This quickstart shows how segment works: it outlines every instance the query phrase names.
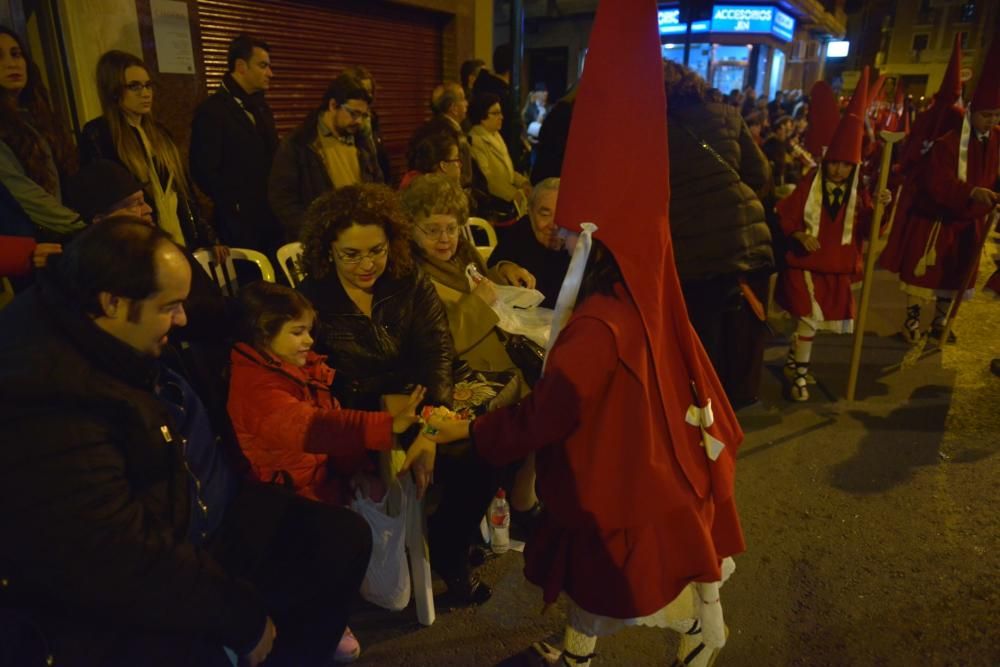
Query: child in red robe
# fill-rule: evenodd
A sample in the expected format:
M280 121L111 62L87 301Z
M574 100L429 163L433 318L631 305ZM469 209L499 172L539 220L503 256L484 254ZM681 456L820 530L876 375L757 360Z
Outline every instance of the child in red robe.
M573 257L560 293L544 375L522 402L467 421L433 424L449 439L470 434L479 455L496 464L536 452L537 492L544 509L525 549L525 576L540 587L547 605L564 593L571 601L562 650L536 643L535 661L588 666L598 638L630 625L655 626L683 633L678 658L685 664L708 664L726 639L719 588L744 544L733 493L735 457L743 435L715 372L688 319L674 263L669 226L669 176L666 112L655 0L616 0L600 4L591 36L587 68L579 89L563 174L557 220ZM629 132L604 142L606 125L623 108L632 109ZM408 459L422 455L411 447Z
M819 329L842 333L852 333L855 309L851 285L861 270L861 249L862 231L870 222L872 207L865 188L859 187L859 165L862 159L863 119L867 81L866 70L845 114L834 133L819 169L811 172L801 181L794 192L777 205L781 229L790 240L785 267L779 275L776 291L777 302L798 320L793 344L786 362L786 375L789 380L788 395L794 401L808 401L809 368L813 339ZM889 197L887 190L880 196Z
M899 273L903 291L909 296L907 318L903 328L911 341L920 337L920 306L922 301L936 299L936 308L929 335L939 339L944 333L950 304L957 296L971 297L970 276L975 277L983 240L988 231L990 213L1000 202L998 191L998 172L1000 162L1000 40L995 40L986 58L983 73L959 129L950 131L934 143L926 167L920 175L920 186L910 210L907 233L900 246ZM956 337L953 330L947 342L955 342Z

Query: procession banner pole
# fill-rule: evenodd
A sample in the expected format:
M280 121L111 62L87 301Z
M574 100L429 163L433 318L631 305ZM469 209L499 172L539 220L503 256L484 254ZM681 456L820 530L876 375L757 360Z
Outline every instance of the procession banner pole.
M880 135L884 142L877 189L875 190L876 202L866 255L861 297L855 320L855 327L846 396L848 401L854 401L861 358L866 317L871 295L875 262L881 246L881 222L885 207L879 196L887 185L893 145L905 137L905 133L881 131Z

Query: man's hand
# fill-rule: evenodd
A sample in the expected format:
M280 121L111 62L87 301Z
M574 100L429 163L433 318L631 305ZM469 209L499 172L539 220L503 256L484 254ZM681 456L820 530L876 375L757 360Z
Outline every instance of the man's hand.
M503 261L497 266L496 270L500 277L506 284L530 289L534 289L536 285L536 279L529 271L512 262Z
M46 266L48 257L53 254L61 254L63 245L55 243L38 243L35 248L32 255L32 263L34 267L40 269Z
M969 197L974 203L986 206L994 207L1000 204L1000 194L994 192L986 188L980 187L974 187L971 192Z
M263 634L257 644L251 652L245 656L245 664L251 667L256 667L264 662L270 653L273 647L273 643L276 637L276 629L271 618L267 617Z
M423 401L426 394L426 388L422 386L418 385L406 399L405 403L401 404L397 401L386 401L386 405L387 411L393 416L392 429L393 433L398 434L403 433L420 419L416 414L416 409Z
M820 249L820 244L817 238L802 231L792 233L792 237L800 243L800 244L807 252L812 253Z

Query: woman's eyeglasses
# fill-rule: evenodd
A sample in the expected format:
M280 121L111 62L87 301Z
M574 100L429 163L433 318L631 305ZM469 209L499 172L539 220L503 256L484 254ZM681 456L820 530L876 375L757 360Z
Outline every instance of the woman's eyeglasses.
M437 226L428 228L426 228L420 225L415 225L423 234L432 239L438 239L444 237L453 238L457 236L459 231L459 225L449 225L442 227Z
M382 244L365 253L354 250L341 251L335 247L332 248L337 257L343 264L352 265L361 264L365 259L369 259L374 262L387 255L388 249L388 244Z
M155 83L151 80L145 82L133 81L126 83L125 88L133 93L138 94L145 90L152 91L155 87Z

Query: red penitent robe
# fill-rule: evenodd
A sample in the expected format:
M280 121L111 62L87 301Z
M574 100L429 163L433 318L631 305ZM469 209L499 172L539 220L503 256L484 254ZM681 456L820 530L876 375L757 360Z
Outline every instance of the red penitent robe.
M957 168L961 131L952 131L935 143L910 210L905 238L901 239L899 258L899 273L905 292L928 298L934 296L951 297L965 286L960 283L978 267L980 244L986 231L988 207L972 203L969 197L973 187L995 188L1000 164L1000 128L993 127L985 143L977 140L973 131L968 144L967 177L965 181L959 180Z
M628 294L619 287L617 297L593 295L580 304L561 333L548 359L545 375L521 403L483 415L474 421L473 438L478 452L495 465L510 462L536 450L537 493L545 508L540 524L525 548L525 576L543 589L544 600L550 604L564 591L579 607L593 614L624 619L649 615L668 605L690 581L719 581L721 559L745 549L733 496L734 461L738 443L727 443L717 461L711 462L700 442L700 430L684 423L685 407L692 402L688 376L678 352L668 356L675 394L666 401L680 425L668 426L639 312Z
M791 195L778 203L777 209L782 230L789 239L789 249L786 255L786 267L779 276L775 295L780 305L795 317L810 319L818 327L841 333L852 332L855 306L850 287L861 275L861 241L867 233L872 211L871 200L866 190L859 185L852 242L843 245L842 238L847 207L846 198L833 218L825 204L822 208L818 239L821 247L813 253L807 253L797 241L790 239L794 232L805 231L804 212L813 179L819 177L819 169L805 176Z

